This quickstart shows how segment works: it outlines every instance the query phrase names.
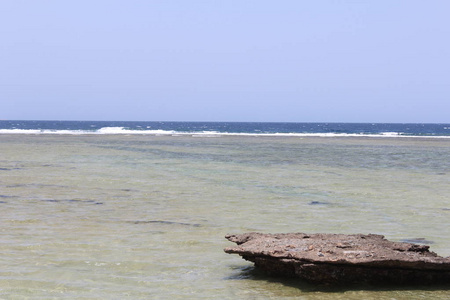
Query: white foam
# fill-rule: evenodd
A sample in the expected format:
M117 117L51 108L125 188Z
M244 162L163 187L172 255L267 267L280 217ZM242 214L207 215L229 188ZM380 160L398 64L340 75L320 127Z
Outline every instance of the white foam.
M384 132L382 133L381 134L381 135L386 136L393 136L395 137L400 136L404 133L396 132Z
M101 134L119 134L123 132L124 128L125 127L104 127L99 129L94 133Z
M0 134L23 134L34 135L51 134L55 134L68 135L66 134L73 135L80 135L88 133L88 131L74 130L50 130L30 129L0 129Z
M17 129L0 129L0 134L37 134L41 133L41 130L35 130Z
M337 137L359 137L382 138L439 138L450 139L450 136L419 136L405 135L400 132L385 132L377 134L354 133L350 134L346 133L260 133L237 133L229 132L207 131L201 131L197 132L187 131L161 130L162 129L148 130L134 130L126 129L123 127L104 127L97 130L63 130L31 129L0 129L0 134L17 134L40 135L142 135L165 136L182 136L205 137L238 136L267 137L326 137L330 138Z

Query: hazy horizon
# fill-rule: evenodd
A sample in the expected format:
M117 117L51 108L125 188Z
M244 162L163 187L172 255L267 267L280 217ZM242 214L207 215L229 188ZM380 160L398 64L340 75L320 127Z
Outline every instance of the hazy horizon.
M219 121L189 121L177 120L179 121L171 120L74 120L59 120L55 119L51 120L38 119L34 120L19 119L11 120L0 119L0 121L6 121L10 122L17 121L43 122L106 122L130 122L137 123L141 122L143 123L147 122L152 123L294 123L316 124L440 124L444 124L442 125L450 124L450 122L342 122L338 121L330 122L321 122L311 121L307 122L297 121Z

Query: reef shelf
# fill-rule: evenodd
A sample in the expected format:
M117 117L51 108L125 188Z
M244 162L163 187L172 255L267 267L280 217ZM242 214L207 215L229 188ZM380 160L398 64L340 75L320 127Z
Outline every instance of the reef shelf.
M450 257L444 258L429 250L429 246L403 242L395 242L387 240L382 235L370 234L366 235L360 234L349 235L341 234L312 234L298 233L266 234L253 232L226 236L228 240L237 244L237 246L225 248L224 252L232 254L238 254L246 260L253 262L255 266L274 276L297 277L308 282L326 284L376 283L389 284L443 284L450 283Z

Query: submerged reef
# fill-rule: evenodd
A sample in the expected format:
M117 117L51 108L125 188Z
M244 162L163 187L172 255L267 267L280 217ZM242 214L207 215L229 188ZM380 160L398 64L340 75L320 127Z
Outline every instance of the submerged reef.
M371 234L367 235L359 234L350 235L340 234L309 234L301 233L265 234L253 232L235 235L226 235L227 239L237 244L237 246L223 249L226 253L239 254L243 258L254 263L256 267L271 275L287 277L297 277L308 282L324 284L350 284L357 283L380 284L439 284L450 283L450 258L439 257L436 253L429 251L429 246L403 242L394 242L387 240L381 235Z

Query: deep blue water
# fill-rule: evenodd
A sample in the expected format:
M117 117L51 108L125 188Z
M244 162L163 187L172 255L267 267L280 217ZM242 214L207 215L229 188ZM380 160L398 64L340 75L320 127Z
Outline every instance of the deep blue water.
M162 133L204 133L257 134L291 134L358 135L382 135L425 136L450 136L450 123L446 124L420 124L416 123L412 124L390 123L292 123L248 122L154 122L142 121L142 122L130 121L19 121L9 120L11 121L0 121L0 133L37 133L28 131L35 130L43 131L41 133L57 133L60 131L71 131L79 133L124 133L123 131L133 131L135 133L142 133L147 132L150 134L157 132Z

